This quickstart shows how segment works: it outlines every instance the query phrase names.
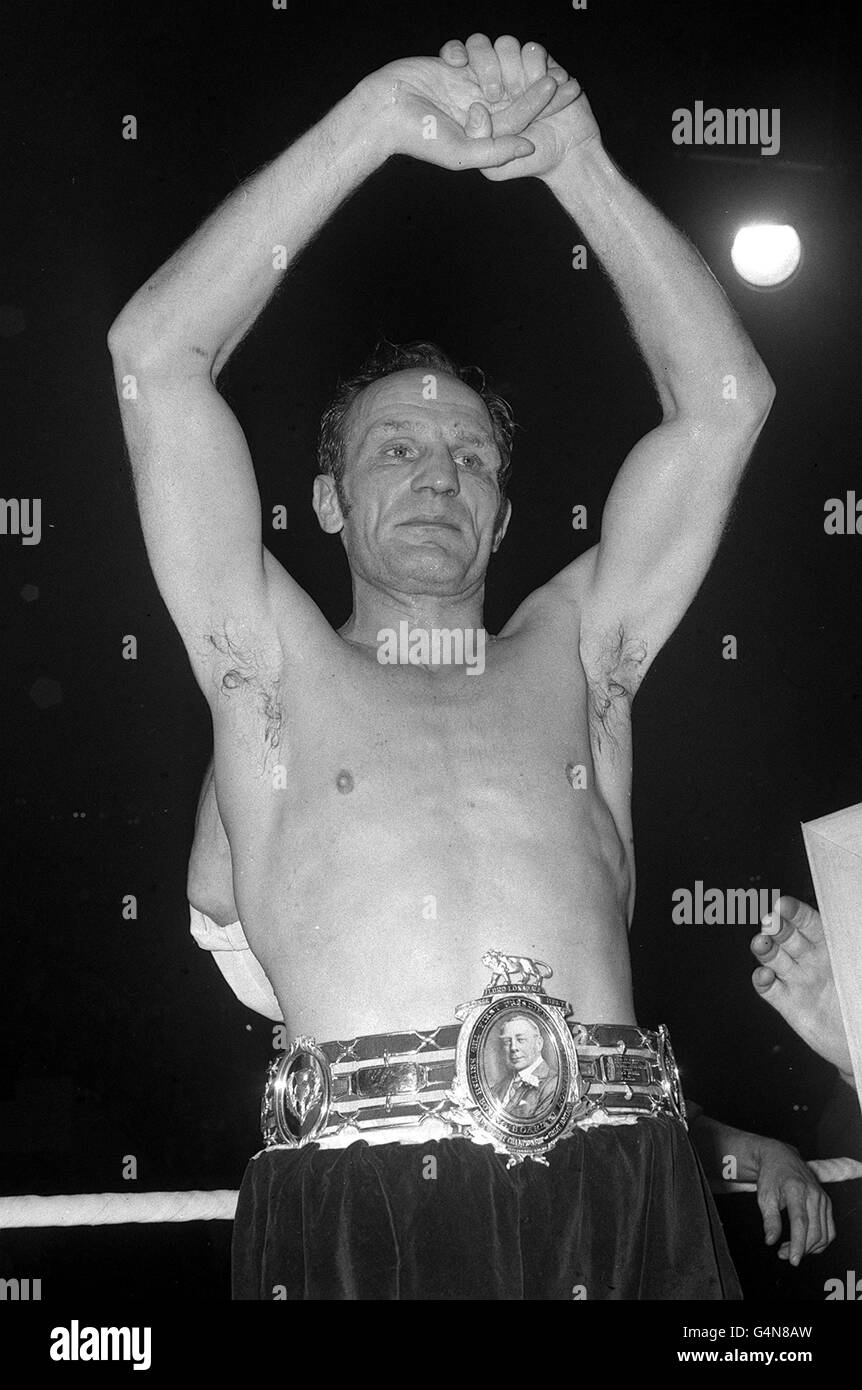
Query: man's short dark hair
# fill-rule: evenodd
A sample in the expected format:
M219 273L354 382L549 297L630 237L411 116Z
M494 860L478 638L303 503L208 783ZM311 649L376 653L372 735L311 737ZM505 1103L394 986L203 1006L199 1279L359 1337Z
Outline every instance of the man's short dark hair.
M354 376L339 382L335 395L321 417L318 451L318 471L332 476L341 508L346 517L349 510L343 488L345 468L346 418L353 403L363 389L384 377L406 370L421 368L455 377L476 392L485 404L492 422L493 437L500 454L500 466L497 474L500 502L494 525L496 531L505 516L507 483L511 472L511 455L515 424L511 408L505 399L489 388L483 370L474 366L462 367L435 343L424 341L415 341L399 345L382 339Z

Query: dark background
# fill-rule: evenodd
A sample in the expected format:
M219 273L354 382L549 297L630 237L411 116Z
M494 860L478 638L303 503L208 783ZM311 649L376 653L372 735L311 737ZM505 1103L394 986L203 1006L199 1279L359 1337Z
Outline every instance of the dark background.
M12 249L0 274L0 353L6 372L2 495L43 498L40 546L3 535L3 827L0 1185L5 1193L123 1190L123 1155L137 1156L139 1188L238 1187L246 1158L258 1145L257 1104L271 1043L270 1025L238 1003L189 934L185 878L197 793L212 744L208 710L148 569L129 479L104 335L124 302L231 189L308 127L369 70L476 30L538 40L583 81L611 152L624 170L694 241L726 289L778 385L777 403L745 479L725 542L694 606L659 657L635 704L635 827L640 879L631 951L639 1018L670 1024L687 1091L720 1118L795 1143L806 1157L854 1151L851 1118L835 1111L833 1074L751 990L748 926L673 926L671 892L681 886L762 887L814 897L798 824L862 799L859 537L824 535L824 501L862 487L858 437L859 198L855 138L860 122L847 6L700 0L683 4L590 0L587 12L556 3L317 6L157 2L12 10L6 38L6 207ZM489 574L487 624L496 631L523 596L596 540L602 501L628 449L659 417L652 390L608 283L597 267L570 269L578 232L537 180L500 184L395 158L367 182L310 247L220 382L248 433L265 505L288 504L289 528L266 541L336 625L349 613L349 580L340 545L320 532L309 505L317 423L339 373L352 371L381 332L398 341L427 336L487 370L520 419L512 487L515 520ZM0 1239L0 1275L42 1276L44 1298L78 1288L227 1293L227 1226L126 1232L8 1233ZM847 1243L793 1273L761 1251L754 1199L735 1197L722 1201L747 1293L822 1299L824 1279L847 1268ZM781 153L674 146L671 113L695 104L781 108ZM802 271L784 290L756 292L735 277L728 251L738 225L763 218L792 221L806 247ZM859 1183L832 1190L836 1205L859 1208ZM591 530L571 530L571 507L587 504ZM720 659L724 634L738 637L738 661ZM123 895L138 896L138 921L122 920ZM138 660L121 659L123 635L138 637ZM137 141L121 139L123 116L137 115Z

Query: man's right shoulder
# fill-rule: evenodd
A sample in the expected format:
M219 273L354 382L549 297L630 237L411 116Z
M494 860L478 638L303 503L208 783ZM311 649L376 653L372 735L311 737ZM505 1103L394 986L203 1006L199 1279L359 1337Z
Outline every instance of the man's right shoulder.
M318 647L331 648L339 641L337 634L315 601L265 546L263 552L266 589L272 629L286 663L290 663L298 658L301 660Z

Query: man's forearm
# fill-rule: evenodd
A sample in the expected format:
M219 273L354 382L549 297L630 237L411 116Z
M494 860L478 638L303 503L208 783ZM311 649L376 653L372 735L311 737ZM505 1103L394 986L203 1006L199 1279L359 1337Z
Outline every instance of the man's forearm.
M757 1174L757 1164L754 1156L761 1137L730 1126L707 1115L699 1104L687 1098L686 1106L690 1137L707 1175L710 1180L727 1178L726 1161L729 1156L734 1158L734 1178L739 1181L753 1181Z
M150 362L189 365L216 374L271 298L289 265L344 200L389 156L384 127L379 111L360 85L281 155L239 187L135 294L113 325L110 336L114 345L142 355Z
M726 1164L729 1157L734 1159L732 1175L736 1181L754 1181L758 1171L757 1154L763 1139L759 1136L730 1126L707 1115L698 1106L698 1114L690 1119L690 1135L709 1179L726 1179L729 1175Z
M710 270L684 236L624 177L598 141L572 153L543 178L563 207L576 222L614 284L657 389L666 417L681 414L731 420L759 410L771 397L771 378ZM736 399L725 387L728 376L735 377Z

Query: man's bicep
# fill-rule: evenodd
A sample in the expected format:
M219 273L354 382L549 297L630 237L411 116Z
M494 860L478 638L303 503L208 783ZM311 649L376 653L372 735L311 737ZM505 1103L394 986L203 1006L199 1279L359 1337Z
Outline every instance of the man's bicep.
M677 418L660 425L634 447L613 484L603 515L600 541L579 577L581 596L581 647L585 665L598 669L606 661L608 652L629 652L633 690L692 602L716 554L739 482L760 428L726 430Z
M218 657L212 641L233 624L255 632L257 641L275 650L276 634L270 610L261 531L260 501L248 447L238 421L206 375L140 371L136 377L136 400L121 400L121 411L146 547L158 588L182 637L198 679Z

